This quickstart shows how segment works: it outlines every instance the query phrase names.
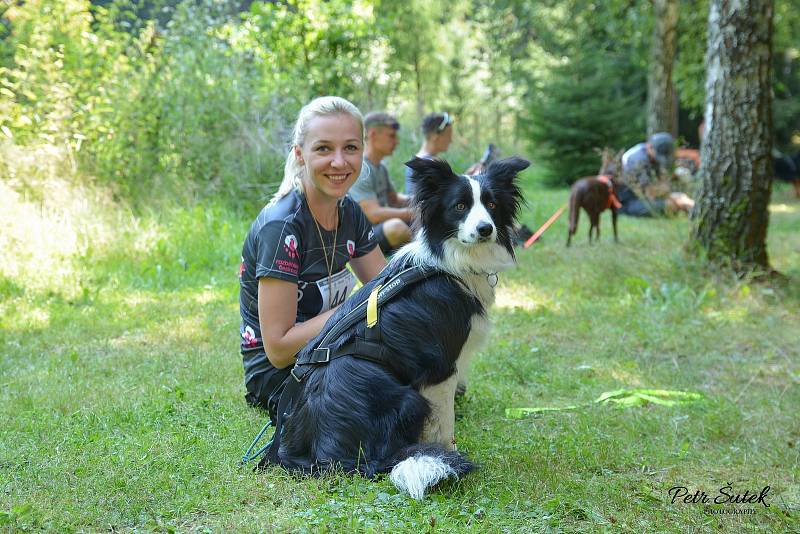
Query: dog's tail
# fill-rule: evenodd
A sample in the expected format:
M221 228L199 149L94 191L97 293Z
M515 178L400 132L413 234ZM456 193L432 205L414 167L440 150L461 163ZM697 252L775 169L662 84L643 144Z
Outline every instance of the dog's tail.
M407 447L399 452L393 459L389 477L392 483L399 489L406 492L413 498L418 500L423 498L426 491L444 480L451 478L458 479L475 469L475 465L456 451L447 450L443 446L436 444L416 444Z
M569 199L569 214L568 218L569 224L568 233L569 237L575 234L580 213L579 196L582 193L574 188L572 189Z

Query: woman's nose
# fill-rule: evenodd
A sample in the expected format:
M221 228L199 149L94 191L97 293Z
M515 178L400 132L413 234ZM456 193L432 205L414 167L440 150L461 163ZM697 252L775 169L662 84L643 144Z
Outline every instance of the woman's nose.
M346 165L346 161L344 157L344 154L342 150L336 150L333 155L332 165L336 167L342 167Z

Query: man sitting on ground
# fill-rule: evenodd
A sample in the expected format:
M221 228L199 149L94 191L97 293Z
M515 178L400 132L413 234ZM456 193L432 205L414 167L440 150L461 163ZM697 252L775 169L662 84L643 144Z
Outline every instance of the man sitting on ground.
M373 227L374 232L382 251L387 254L410 241L412 235L410 225L412 218L412 211L408 206L408 196L396 192L390 180L386 166L382 162L383 158L391 155L398 143L397 131L400 125L394 116L383 112L372 112L365 116L364 121L366 136L366 146L364 152L364 165L360 176L348 193L360 206Z
M689 212L693 207L695 202L683 192L670 192L668 180L663 180L664 176L671 172L675 154L675 142L669 133L661 132L652 135L648 141L636 145L625 152L622 157L622 183L617 186L617 196L622 205L618 213L633 216L646 217L679 211Z

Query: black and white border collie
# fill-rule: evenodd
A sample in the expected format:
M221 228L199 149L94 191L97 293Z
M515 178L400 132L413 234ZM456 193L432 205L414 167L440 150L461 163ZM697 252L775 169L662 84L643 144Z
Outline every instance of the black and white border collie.
M487 313L495 298L496 273L513 266L515 259L512 242L512 230L522 198L515 176L530 164L515 156L494 162L483 173L473 177L456 175L445 161L415 158L406 164L414 170L416 216L414 241L399 250L386 267L390 276L416 264L438 273L407 288L380 308L379 318L386 365L346 355L314 368L306 378L288 417L278 454L279 463L287 469L315 475L337 468L367 476L388 472L391 482L414 498L421 499L427 489L448 478L458 478L474 469L474 465L456 451L454 435L454 396L459 375L487 336L489 328ZM319 335L304 350L309 350L318 344L329 328L370 295L376 281L366 284L340 307ZM365 332L363 319L342 336L335 346L341 346Z

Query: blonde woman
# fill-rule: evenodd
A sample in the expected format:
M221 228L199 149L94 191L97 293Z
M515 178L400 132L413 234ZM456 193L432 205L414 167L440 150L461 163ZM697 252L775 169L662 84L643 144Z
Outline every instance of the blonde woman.
M359 280L366 283L383 269L385 261L372 232L372 227L357 204L345 195L361 173L364 145L364 128L361 113L352 103L339 97L320 97L303 107L295 124L291 149L287 157L283 181L278 191L252 224L243 246L240 273L241 351L243 358L248 403L266 408L274 422L277 402L297 353L307 342L319 333L334 309L343 302L355 285L355 277L345 268L348 263Z

